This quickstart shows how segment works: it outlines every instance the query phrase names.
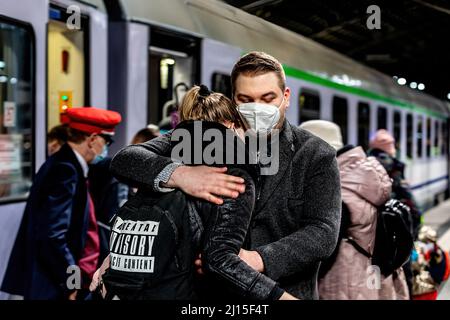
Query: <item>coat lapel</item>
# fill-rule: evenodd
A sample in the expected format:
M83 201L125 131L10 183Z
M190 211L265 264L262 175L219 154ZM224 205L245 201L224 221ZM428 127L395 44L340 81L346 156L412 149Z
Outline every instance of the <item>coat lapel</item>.
M274 192L276 191L278 186L282 181L287 169L291 162L294 154L295 148L293 144L294 139L291 127L286 119L284 124L283 129L280 133L279 138L279 163L278 172L273 175L269 175L261 176L261 191L259 199L257 199L256 204L256 208L255 213L260 212L265 206L267 202L271 197Z

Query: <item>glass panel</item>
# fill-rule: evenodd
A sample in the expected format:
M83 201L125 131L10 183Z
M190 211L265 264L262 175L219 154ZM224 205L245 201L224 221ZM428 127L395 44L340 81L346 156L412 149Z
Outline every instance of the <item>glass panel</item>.
M413 157L413 119L411 114L408 114L406 120L407 128L406 137L407 135L406 153L408 158L412 159Z
M418 116L417 119L417 157L420 158L421 158L423 154L423 144L422 142L424 137L423 136L423 118L422 116Z
M401 113L397 111L394 112L393 121L393 132L397 150L400 148L401 144L400 145L401 129Z
M434 146L432 154L435 156L439 156L440 154L440 145L439 147L440 137L441 133L439 129L439 121L435 120L434 125L434 129L435 133L434 138Z
M0 150L0 201L14 200L26 197L31 185L33 166L33 134L32 127L33 81L34 77L33 70L33 43L30 31L22 26L0 20Z
M334 96L333 99L333 103L332 105L333 109L332 114L333 118L333 122L337 124L340 127L342 135L344 145L348 144L347 143L348 120L348 104L347 99L339 97Z
M448 134L446 121L443 121L441 125L441 147L442 152L441 153L442 155L446 155L447 154L448 144L448 138L447 134Z
M300 92L299 99L300 117L299 121L300 123L312 120L320 119L320 99L319 92L312 90L303 88Z
M431 155L431 149L432 145L431 136L431 119L429 118L427 118L426 125L426 156L428 159Z
M358 144L365 150L369 149L368 148L370 131L370 108L369 104L361 102L359 102L358 105Z
M378 107L377 114L377 128L380 129L387 129L387 109L384 107Z
M229 75L218 73L213 73L212 78L212 91L222 93L228 97L231 98L232 91L231 88L231 76Z

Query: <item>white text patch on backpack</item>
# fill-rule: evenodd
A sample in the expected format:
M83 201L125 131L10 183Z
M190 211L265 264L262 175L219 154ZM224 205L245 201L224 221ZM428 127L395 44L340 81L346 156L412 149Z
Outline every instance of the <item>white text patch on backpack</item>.
M153 273L154 269L155 258L152 255L153 244L158 234L159 222L151 221L144 221L124 220L117 216L111 234L110 245L111 269L126 272Z

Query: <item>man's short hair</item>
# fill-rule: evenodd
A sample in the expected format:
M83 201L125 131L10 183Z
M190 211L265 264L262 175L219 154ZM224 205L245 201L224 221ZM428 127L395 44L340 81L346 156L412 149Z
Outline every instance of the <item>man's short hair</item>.
M282 91L284 91L286 87L286 77L283 68L281 64L277 59L270 55L262 52L253 51L241 57L236 63L233 68L231 75L232 92L234 96L235 90L235 83L238 76L242 74L248 76L255 76L265 74L270 72L274 72L278 78L279 82L279 86Z
M147 141L149 141L157 137L157 136L153 130L147 127L138 131L133 138L131 142L131 144L136 144L143 143Z
M84 142L90 135L88 133L72 128L68 127L68 141L76 144L80 144Z
M67 142L68 138L68 133L69 129L67 125L63 124L53 127L47 134L47 138L48 142L56 141L59 143L58 144L62 145Z

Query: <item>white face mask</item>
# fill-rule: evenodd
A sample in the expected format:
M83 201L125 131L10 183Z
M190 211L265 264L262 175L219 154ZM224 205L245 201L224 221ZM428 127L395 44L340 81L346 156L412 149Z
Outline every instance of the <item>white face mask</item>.
M238 108L239 110L250 124L251 128L258 132L267 132L273 130L278 123L280 119L280 114L279 107L271 104L267 104L252 102L250 103L244 103L239 105ZM280 106L284 103L284 98L280 105Z

